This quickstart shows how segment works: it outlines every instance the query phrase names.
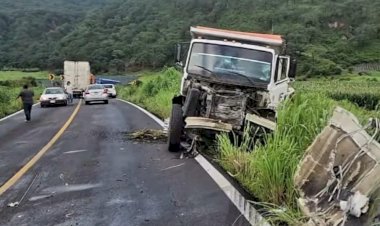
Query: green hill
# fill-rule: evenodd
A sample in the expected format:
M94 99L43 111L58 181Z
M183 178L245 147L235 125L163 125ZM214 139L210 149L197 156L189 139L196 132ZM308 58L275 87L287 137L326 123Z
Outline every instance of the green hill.
M341 0L337 1L327 0L289 0L285 1L271 0L117 0L102 1L88 0L77 5L77 1L53 0L32 0L40 5L48 4L48 8L41 8L36 4L28 6L14 3L14 7L20 8L15 17L9 16L7 12L0 11L0 66L26 67L30 66L46 68L61 67L63 59L90 60L95 71L124 71L131 67L160 67L173 61L173 46L176 42L189 40L188 30L191 25L202 25L242 30L283 34L288 40L289 54L295 55L301 60L300 70L303 74L316 75L338 74L356 64L367 62L376 62L380 61L380 7L380 1L362 0ZM61 8L61 10L51 10L55 8Z

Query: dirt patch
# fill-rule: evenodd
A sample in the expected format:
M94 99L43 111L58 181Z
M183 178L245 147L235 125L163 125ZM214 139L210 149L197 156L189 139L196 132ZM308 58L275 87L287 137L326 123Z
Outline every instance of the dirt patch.
M167 141L167 133L166 133L162 130L145 129L143 130L139 130L125 133L125 138L128 140L134 140L139 142L158 143L163 143Z

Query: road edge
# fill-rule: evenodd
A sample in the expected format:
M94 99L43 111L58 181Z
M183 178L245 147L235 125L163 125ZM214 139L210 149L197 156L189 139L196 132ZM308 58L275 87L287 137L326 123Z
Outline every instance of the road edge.
M23 112L23 110L19 110L19 111L13 113L9 115L2 118L0 118L0 122L4 121L19 114ZM33 107L39 104L39 102L35 104L33 104Z
M218 186L230 200L237 208L240 212L242 216L244 216L249 223L254 226L260 225L263 226L271 226L266 220L255 208L250 201L246 199L213 165L205 158L200 154L194 158L198 163L208 174L214 181ZM117 100L128 104L138 109L147 115L160 125L161 127L165 128L165 123L155 115L143 108L135 104L128 101L124 100L118 98Z

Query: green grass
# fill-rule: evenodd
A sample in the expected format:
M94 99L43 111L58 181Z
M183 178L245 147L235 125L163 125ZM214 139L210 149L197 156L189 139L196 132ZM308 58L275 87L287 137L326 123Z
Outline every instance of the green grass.
M35 72L30 72L12 71L0 71L0 81L11 80L19 80L25 77L32 77L36 79L48 79L48 75L49 73L45 71Z
M171 107L171 100L173 96L179 93L180 83L180 73L173 68L169 68L161 72L146 72L138 79L143 83L138 86L131 85L127 86L118 86L118 94L120 98L133 102L141 106L154 113L163 119L170 117Z

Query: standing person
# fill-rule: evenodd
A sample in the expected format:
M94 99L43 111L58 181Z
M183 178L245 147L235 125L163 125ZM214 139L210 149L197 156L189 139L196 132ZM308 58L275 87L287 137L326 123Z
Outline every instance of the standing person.
M29 122L31 119L31 115L32 107L34 102L33 97L34 97L34 93L33 90L28 89L28 85L24 85L23 88L23 89L20 93L17 98L19 98L21 97L23 104L24 111L26 118L26 122Z
M69 102L72 103L73 101L73 92L72 88L71 83L72 82L68 81L65 88L66 92L68 95Z

